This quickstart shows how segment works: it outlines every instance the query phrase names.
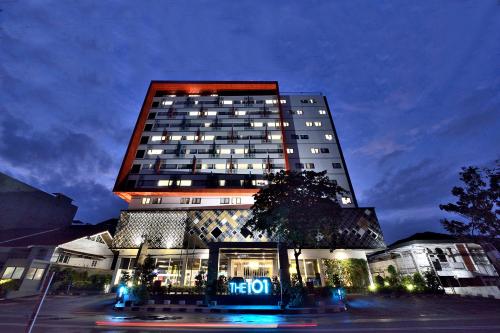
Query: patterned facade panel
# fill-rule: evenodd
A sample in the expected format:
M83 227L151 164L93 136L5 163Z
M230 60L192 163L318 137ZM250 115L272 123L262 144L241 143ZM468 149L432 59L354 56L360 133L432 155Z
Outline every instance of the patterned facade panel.
M183 245L188 218L187 211L122 211L113 242L113 248L138 248L144 239L148 239L150 248L181 248Z
M149 248L181 248L189 244L198 244L202 247L208 247L209 242L265 242L274 240L264 234L252 233L243 226L250 216L251 210L187 210L181 211L123 211L113 243L114 248L137 248L144 239L149 239ZM342 221L339 228L341 242L341 246L345 248L355 248L368 249L385 247L381 230L375 212L372 208L351 208L342 210Z
M339 229L341 236L340 238L342 246L348 248L356 248L373 249L385 247L383 236L374 208L347 208L342 210L342 222Z

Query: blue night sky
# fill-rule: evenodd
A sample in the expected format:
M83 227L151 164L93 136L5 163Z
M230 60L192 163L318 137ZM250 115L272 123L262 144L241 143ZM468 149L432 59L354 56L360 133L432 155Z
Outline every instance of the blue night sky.
M437 205L450 199L449 191L457 181L460 167L466 165L488 165L499 156L500 128L500 6L498 0L406 1L131 1L0 1L0 170L49 192L62 192L72 197L79 207L77 218L87 222L97 222L117 215L127 205L110 193L150 80L278 80L282 91L321 91L328 97L353 183L360 205L375 206L387 241L391 242L417 231L440 230L439 219L444 216Z

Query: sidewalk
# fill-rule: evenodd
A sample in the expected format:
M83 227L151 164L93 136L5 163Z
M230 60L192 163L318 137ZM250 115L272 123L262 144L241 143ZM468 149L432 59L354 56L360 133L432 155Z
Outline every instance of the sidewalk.
M122 308L115 311L134 312L179 313L222 313L245 314L309 314L332 313L346 311L346 306L342 303L336 305L332 305L310 308L288 308L284 310L277 306L227 305L222 305L209 307L194 305L164 305L158 304L152 305L134 306Z

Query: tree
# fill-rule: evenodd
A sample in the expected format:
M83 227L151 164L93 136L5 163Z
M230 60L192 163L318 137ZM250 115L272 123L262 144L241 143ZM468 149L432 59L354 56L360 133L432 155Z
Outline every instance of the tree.
M156 260L149 255L144 259L144 264L138 264L136 268L134 273L135 281L139 281L142 285L148 288L152 287L153 281L157 274L156 269Z
M463 187L455 186L452 190L452 194L459 199L454 203L450 203L439 206L441 210L456 214L462 218L461 220L449 219L442 219L441 223L446 230L452 234L461 237L466 237L483 236L492 239L494 239L500 236L499 200L500 194L499 186L500 174L500 165L498 160L494 169L485 168L481 169L473 166L464 167L460 173L460 180L464 183Z
M249 230L263 232L271 237L285 243L289 248L293 247L299 286L304 287L300 270L299 257L303 248L307 246L320 246L328 247L332 252L338 244L338 230L341 208L337 198L339 194L348 193L325 175L326 171L318 173L310 171L297 172L283 171L266 176L270 184L253 196L255 200L252 209L252 216L245 225Z

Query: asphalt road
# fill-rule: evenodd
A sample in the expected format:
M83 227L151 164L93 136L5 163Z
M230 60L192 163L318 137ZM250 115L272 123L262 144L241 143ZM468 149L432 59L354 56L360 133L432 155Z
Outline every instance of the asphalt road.
M145 314L114 312L111 308L113 298L102 296L55 296L47 299L36 323L34 332L63 332L67 333L78 332L146 332L185 331L238 332L254 331L265 332L287 331L300 332L500 332L500 300L480 299L469 299L449 297L441 298L393 298L358 296L351 298L348 312L319 315L251 315L223 314L174 314L162 315L149 313ZM34 305L34 299L25 299L18 301L0 301L0 332L24 332L27 321ZM142 323L139 325L176 325L176 327L155 328L151 327L125 327L97 326L95 322L128 323ZM201 327L182 327L183 323L195 323Z

